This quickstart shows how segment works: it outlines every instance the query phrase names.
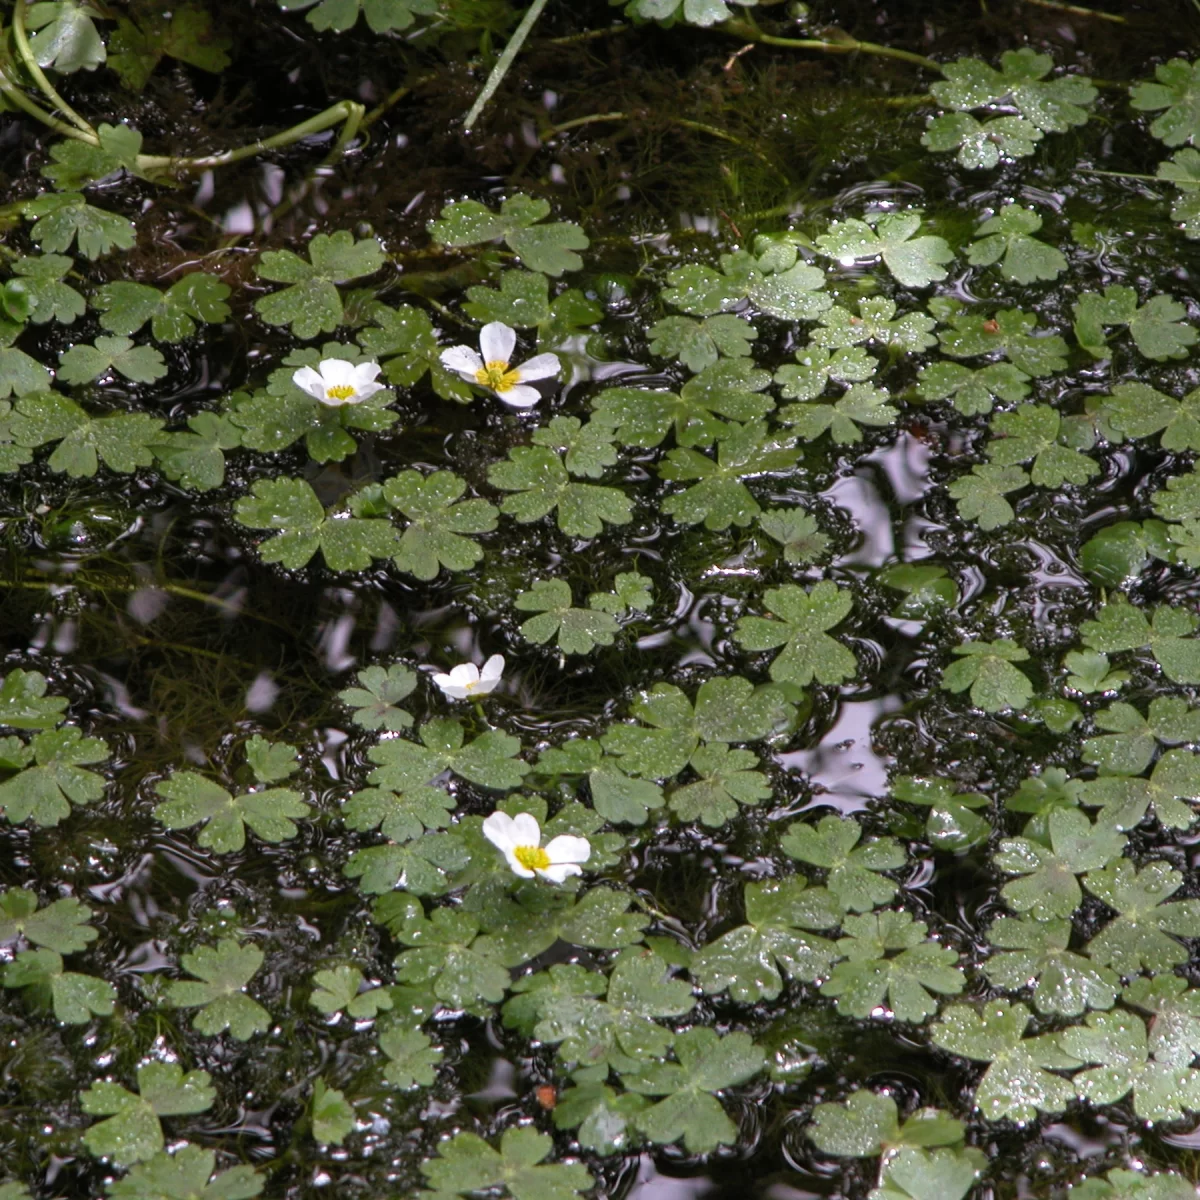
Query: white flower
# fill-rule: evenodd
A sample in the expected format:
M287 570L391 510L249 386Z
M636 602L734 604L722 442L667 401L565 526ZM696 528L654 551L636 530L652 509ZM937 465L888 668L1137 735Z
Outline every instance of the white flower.
M543 877L555 883L563 883L567 877L582 874L579 864L587 861L592 850L586 838L568 835L555 836L545 847L540 846L541 834L538 822L530 813L520 813L514 818L498 810L485 819L482 826L484 834L491 843L501 850L514 873L523 878Z
M384 385L373 382L382 368L375 362L364 362L356 365L341 359L326 359L321 361L317 370L310 367L302 367L293 374L293 383L325 405L333 407L357 404L384 389Z
M496 654L488 658L481 671L474 663L459 664L448 673L438 673L433 676L433 681L448 698L460 700L492 693L500 683L505 662L503 655Z
M532 407L541 397L537 389L525 385L527 381L553 377L561 370L559 358L553 353L541 353L518 367L509 366L516 343L516 335L513 329L501 322L491 322L480 330L480 353L465 345L454 346L441 352L440 359L444 367L455 372L468 381L489 389L503 402L518 409Z

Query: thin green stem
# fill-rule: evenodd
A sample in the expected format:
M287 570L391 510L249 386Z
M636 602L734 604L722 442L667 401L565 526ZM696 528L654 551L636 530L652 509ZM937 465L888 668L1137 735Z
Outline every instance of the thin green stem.
M358 131L365 113L364 106L357 102L344 100L311 118L276 135L250 143L237 149L195 158L179 158L168 156L139 155L137 161L138 168L150 171L199 171L230 164L272 149L281 148L341 123L343 128L335 144L334 152L339 153Z
M569 130L586 126L595 123L628 120L628 114L618 111L595 114L577 118L552 126L540 136L543 142L549 140L558 134Z
M25 33L25 0L17 0L14 8L12 30L17 51L25 68L46 97L67 117L70 122L97 144L99 140L96 130L64 100L51 83L36 60Z
M620 24L615 24L603 28L587 30L577 33L554 38L546 39L545 44L552 45L569 45L597 39L611 35L628 31L631 26Z
M1158 183L1165 183L1172 182L1158 176L1134 173L1102 170L1087 168L1079 168L1080 172L1099 176L1130 179Z
M1126 24L1128 19L1121 15L1098 11L1074 4L1065 3L1060 0L1023 0L1023 2L1044 8L1068 13L1074 15L1110 21L1115 23Z
M3 65L0 65L0 91L18 107L27 114L61 135L86 142L94 145L98 144L98 138L87 135L73 126L59 120L26 96L23 89L7 77Z
M533 0L530 6L502 52L478 97L468 113L463 123L465 129L469 131L502 82L511 67L533 27L545 7L547 0Z
M820 39L795 39L766 34L748 21L728 21L713 27L715 31L737 37L742 40L786 48L818 51L828 53L849 53L858 52L896 59L921 66L928 70L942 74L942 65L929 58L912 52L854 38L847 34L835 41Z

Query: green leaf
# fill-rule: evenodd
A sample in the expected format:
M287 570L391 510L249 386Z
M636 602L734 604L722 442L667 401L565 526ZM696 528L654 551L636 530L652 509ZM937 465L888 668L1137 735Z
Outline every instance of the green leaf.
M524 621L520 627L523 638L535 644L544 644L557 636L558 645L564 654L587 654L598 645L612 645L619 626L610 614L595 607L574 608L570 585L560 579L535 581L531 590L519 594L513 604L520 611L540 614Z
M132 222L114 213L90 205L80 192L47 192L21 204L21 212L24 217L35 222L31 232L32 239L46 252L66 252L77 239L79 252L93 261L116 248L127 250L133 248L136 242L136 233Z
M443 834L427 834L406 845L388 844L357 850L350 857L342 870L347 877L360 880L359 887L366 894L382 895L390 892L400 883L413 895L441 894L450 888L449 872L460 871L468 864L469 858L460 839Z
M957 161L969 169L983 169L995 167L1003 156L1012 159L1031 155L1044 134L1036 125L1020 116L1003 116L984 122L965 112L953 112L934 117L921 139L923 146L935 152L956 151Z
M581 1146L604 1155L627 1149L632 1139L631 1125L634 1118L648 1106L649 1100L635 1093L618 1093L603 1084L587 1083L567 1089L560 1095L553 1115L556 1129L577 1129L576 1138Z
M553 1150L552 1138L526 1126L509 1128L502 1135L499 1152L474 1133L461 1131L439 1145L437 1158L425 1161L421 1169L432 1187L446 1195L473 1193L488 1188L505 1187L514 1200L570 1200L594 1187L594 1179L581 1163L543 1163Z
M181 955L181 967L199 980L173 981L167 985L167 999L174 1007L199 1009L192 1021L193 1028L204 1036L215 1036L227 1028L233 1038L243 1042L269 1027L270 1017L264 1008L245 993L246 986L263 964L264 953L254 945L241 945L232 938L222 938L215 947L200 946L194 952Z
M1121 995L1125 1003L1156 1015L1150 1028L1149 1051L1158 1061L1189 1067L1200 1050L1200 990L1189 988L1185 980L1174 974L1162 974L1155 977L1135 979Z
M732 357L745 357L751 354L751 343L758 338L758 331L747 321L734 315L718 315L699 320L676 316L659 320L647 330L651 354L678 359L692 372L697 373L716 363L722 354Z
M988 712L1000 712L1007 708L1022 709L1033 696L1033 686L1027 676L1012 664L1030 659L1028 652L1009 639L1001 638L994 642L972 641L961 643L950 651L960 659L946 667L942 681L942 688L955 694L970 689L971 703Z
M497 730L489 730L464 745L464 729L460 722L439 717L426 723L420 729L421 745L405 739L390 739L371 747L367 757L379 766L367 777L370 784L402 793L430 783L447 770L483 787L506 790L519 787L530 767L518 758L522 746L517 738Z
M820 325L812 334L813 343L820 346L848 348L870 341L893 352L916 353L934 346L938 340L932 335L937 322L933 317L920 312L912 312L896 319L897 304L887 297L872 296L859 299L857 305L859 316L853 315L850 310L839 305L831 308L820 316Z
M781 395L787 399L810 400L818 398L825 392L830 380L846 384L864 382L875 374L879 363L860 346L854 345L834 349L818 344L795 350L796 365L787 364L775 370L774 381L781 386Z
M812 441L828 430L833 441L839 444L851 444L863 440L860 426L885 427L893 424L899 411L888 403L889 395L886 390L867 384L854 384L835 404L800 404L787 406L779 414L780 420L793 427L805 441Z
M593 400L595 411L590 424L608 432L625 445L656 447L673 428L678 445L686 447L711 445L716 439L736 433L738 427L719 418L726 417L739 422L749 422L770 412L775 401L761 394L771 381L770 375L741 359L723 359L687 382L678 394L637 388L610 388Z
M1115 691L1131 678L1127 672L1111 670L1108 655L1089 650L1068 652L1064 657L1063 664L1070 672L1065 685L1084 694L1094 694Z
M1194 1200L1196 1190L1193 1184L1174 1172L1148 1174L1126 1169L1109 1170L1105 1180L1095 1175L1073 1185L1068 1194L1068 1200Z
M1105 866L1122 855L1126 841L1125 835L1106 820L1093 825L1084 814L1075 809L1059 809L1048 814L1047 823L1049 845L1044 845L1027 837L1003 840L994 861L1002 871L1023 877L1005 884L1001 892L1015 911L1031 914L1037 920L1070 917L1083 899L1076 876Z
M396 706L413 692L417 684L417 675L403 664L394 664L386 668L376 665L357 672L356 678L360 686L346 688L338 692L338 698L348 707L354 710L352 718L356 725L371 731L380 730L395 732L413 725L412 715Z
M933 1043L961 1057L991 1063L975 1090L975 1105L989 1121L1007 1117L1017 1121L1032 1121L1038 1112L1048 1113L1061 1112L1075 1095L1072 1083L1051 1071L1074 1068L1081 1064L1060 1047L1056 1033L1025 1038L1023 1034L1031 1015L1027 1006L1001 999L988 1002L979 1010L964 1004L951 1005L929 1029Z
M253 529L266 529L279 531L260 545L260 554L264 562L277 562L294 570L306 565L319 548L329 569L336 571L357 571L369 568L374 559L388 557L395 551L399 537L391 521L380 518L362 518L338 514L328 515L310 485L303 479L278 478L257 481L250 496L241 497L234 505L234 514L238 523Z
M996 312L991 318L967 313L952 316L948 323L953 327L938 334L942 350L951 357L966 358L987 354L1001 354L1020 370L1033 377L1043 376L1067 369L1067 343L1055 333L1045 337L1036 332L1037 317L1014 308Z
M397 567L421 580L433 580L442 566L451 571L466 571L483 559L483 549L464 535L490 532L496 528L498 510L484 499L460 500L468 485L458 475L448 471L436 471L426 477L411 469L389 479L383 484L383 493L388 505L409 519L392 560Z
M103 64L106 57L105 45L92 19L103 15L83 0L55 0L31 4L26 19L27 29L35 31L29 40L34 59L43 68L53 67L60 74L70 74L82 69L90 71Z
M220 323L229 318L230 310L226 302L232 290L225 283L203 272L193 272L183 276L164 292L143 284L121 281L104 285L92 297L91 304L102 313L101 326L113 334L132 335L150 321L153 336L156 341L179 342L195 333L197 322Z
M732 1144L738 1132L712 1093L746 1081L763 1069L765 1057L745 1032L735 1032L722 1036L702 1025L678 1034L673 1047L679 1064L649 1064L622 1078L627 1088L640 1094L666 1097L633 1117L636 1128L653 1142L664 1145L681 1140L690 1154L707 1153L724 1144Z
M1103 604L1095 620L1084 621L1079 628L1086 647L1106 653L1148 648L1169 679L1182 684L1200 683L1200 641L1193 637L1198 624L1197 618L1185 609L1163 605L1157 608L1149 622L1142 612L1121 595Z
M0 945L10 944L23 935L30 943L45 947L64 955L81 951L98 936L97 930L88 923L92 911L74 898L61 898L38 910L38 898L34 892L12 887L0 893Z
M1137 293L1132 287L1109 285L1102 293L1084 293L1074 304L1074 329L1081 346L1098 359L1110 357L1105 330L1113 326L1127 326L1139 351L1153 362L1184 358L1200 336L1196 328L1183 322L1187 314L1187 306L1166 295L1155 295L1139 308Z
M41 174L52 181L56 189L63 191L80 190L88 184L124 170L136 175L142 175L138 162L143 140L141 133L125 124L114 125L101 122L97 127L99 145L71 139L51 145L49 152L52 162L41 167Z
M44 997L52 1003L56 1019L67 1024L86 1024L96 1016L109 1016L113 1013L116 996L115 989L107 981L87 975L65 971L62 956L52 949L23 950L4 968L3 983L5 988L28 988L37 996Z
M109 66L121 76L124 86L134 91L141 91L163 56L167 55L211 73L220 73L230 65L229 51L233 40L214 31L212 15L205 9L190 3L184 3L165 12L138 10L138 26L124 17L118 17L118 26L109 39Z
M534 430L531 440L536 444L547 447L563 456L566 467L571 474L594 479L602 477L606 468L617 463L617 454L612 444L613 434L612 429L594 421L584 424L574 417L555 416L545 427Z
M1150 133L1170 147L1195 143L1200 130L1200 65L1181 58L1174 58L1156 67L1156 82L1142 82L1130 87L1130 101L1133 108L1143 112L1158 112L1165 109L1150 125Z
M66 697L46 695L48 685L45 676L38 672L15 668L6 674L0 683L0 725L20 729L41 729L58 725L63 719L68 702Z
M892 794L896 799L926 807L930 809L926 822L926 837L934 848L945 851L959 851L986 840L992 832L991 822L973 810L988 806L987 798L981 794L958 792L950 780L926 777L898 776L893 783Z
M364 978L358 967L341 966L336 968L318 971L313 974L314 988L308 1000L311 1004L327 1015L344 1011L351 1017L357 1019L371 1019L380 1012L392 1009L393 1001L388 988L376 986L363 988Z
M961 1200L983 1173L988 1161L984 1152L974 1147L957 1149L940 1149L902 1148L895 1157L888 1160L882 1174L883 1186L872 1190L867 1200Z
M1122 829L1131 829L1138 825L1151 808L1162 825L1185 830L1197 817L1185 800L1200 801L1200 756L1188 750L1169 750L1159 758L1149 779L1121 777L1109 777L1078 783L1077 792L1082 805L1104 805L1103 819Z
M1087 954L1098 962L1110 966L1121 975L1133 975L1144 969L1150 972L1165 971L1187 959L1187 949L1170 935L1200 936L1200 901L1188 900L1167 904L1166 900L1182 885L1183 876L1163 862L1150 862L1139 872L1131 861L1123 859L1085 877L1084 884L1090 892L1119 914L1087 944Z
M109 753L106 743L100 738L84 737L77 727L68 725L58 730L40 733L34 737L18 765L23 765L32 757L37 765L27 767L0 785L0 805L9 822L15 825L28 821L42 827L56 826L71 813L71 804L84 806L102 798L105 788L105 778L81 766L107 760Z
M921 1022L938 1010L931 993L956 994L963 990L964 975L957 965L958 954L952 949L925 938L927 926L903 912L888 911L846 917L843 923L846 935L836 943L837 952L847 960L836 964L820 988L823 994L835 997L839 1014L865 1020L889 1002L894 1016L902 1021Z
M788 321L812 320L832 305L832 299L822 292L825 282L824 272L800 260L795 246L759 237L756 241L754 254L744 249L719 256L720 273L707 266L692 264L671 270L666 277L670 286L661 293L665 302L695 316L708 317L734 309L743 309L747 301L761 312Z
M1021 467L986 464L972 467L970 474L961 476L950 484L947 490L950 496L955 499L959 514L966 520L977 520L982 530L989 531L1010 523L1015 515L1013 507L1005 498L1006 493L1019 490L1031 484L1029 475Z
M316 234L309 244L309 263L288 250L262 252L258 268L259 278L291 285L281 291L261 297L253 305L263 320L272 325L288 325L296 338L310 339L322 332L331 333L344 321L343 303L336 286L375 273L383 266L385 259L379 243L374 237L356 241L348 230L338 230L331 235Z
M1138 382L1126 382L1114 385L1110 394L1094 398L1095 407L1088 406L1108 440L1120 441L1125 438L1138 439L1161 433L1160 443L1165 450L1200 450L1200 388L1192 390L1180 400L1167 396L1146 384Z
M222 485L225 479L225 463L224 452L242 445L242 431L224 416L210 412L201 412L188 419L189 430L168 432L152 444L153 453L165 476L191 490L202 491L212 490Z
M402 951L396 958L396 977L399 982L431 985L435 997L453 1009L477 1005L480 1000L498 1004L503 999L509 983L509 972L492 953L486 943L479 947L472 946L480 925L472 914L447 908L435 908L428 919L415 907L404 923L393 931L398 941L413 948Z
M201 1070L185 1073L177 1063L151 1062L137 1069L138 1095L120 1085L104 1081L94 1083L80 1095L81 1107L86 1114L110 1118L92 1125L81 1138L91 1154L123 1167L151 1158L163 1149L164 1139L159 1117L201 1113L210 1108L216 1096L208 1072Z
M389 1060L383 1071L384 1080L391 1085L402 1090L410 1090L418 1086L432 1086L443 1054L441 1047L433 1047L428 1037L418 1030L404 1029L400 1027L393 1027L380 1034L380 1048Z
M988 942L994 954L982 964L982 970L994 986L1014 991L1033 985L1032 997L1035 1008L1042 1013L1076 1016L1089 1009L1109 1009L1114 1004L1120 985L1115 973L1068 949L1072 928L1070 919L1018 919L1003 917L994 921L988 933Z
M86 302L80 292L61 280L74 268L74 259L58 254L41 254L34 256L23 256L12 261L11 268L15 277L6 287L7 292L17 285L28 306L28 320L35 324L45 324L53 320L63 324L71 324L86 311Z
M649 614L653 607L652 581L638 572L623 572L614 577L614 591L591 593L588 598L590 608L601 609L619 618L633 611Z
M314 1084L312 1104L312 1136L318 1143L340 1145L355 1128L356 1120L353 1109L341 1091L330 1087L321 1079L317 1079Z
M147 1161L134 1166L127 1177L108 1183L108 1196L113 1200L250 1200L261 1193L265 1181L248 1165L239 1165L217 1174L215 1170L216 1156L213 1151L186 1144L171 1153L162 1152Z
M152 465L154 459L153 446L160 440L163 422L142 413L118 412L107 416L93 417L71 399L58 393L42 392L20 398L11 423L13 435L22 444L36 446L55 441L60 442L49 458L49 466L74 478L95 475L101 461L111 469L123 473L130 473L139 467Z
M826 579L807 591L793 583L764 592L765 605L772 618L746 617L740 618L733 636L740 646L751 651L767 650L780 646L785 647L771 664L770 673L774 680L803 686L814 680L824 684L837 684L855 676L858 666L855 655L826 633L849 615L853 607L851 593Z
M754 805L772 796L772 790L765 776L754 768L760 765L758 757L750 751L732 750L724 744L700 746L690 758L690 766L702 778L675 789L669 795L669 808L683 821L698 821L711 827L718 827L737 815L740 805Z
M1063 442L1067 434L1058 412L1049 406L1024 403L1014 411L995 414L990 423L993 435L987 446L987 453L994 463L1002 467L1009 467L1033 459L1029 477L1035 485L1057 489L1068 483L1082 485L1100 472L1099 464Z
M791 825L780 842L780 848L789 856L827 870L826 887L849 912L864 912L891 901L897 890L896 883L878 873L899 868L906 864L906 853L894 837L873 838L859 845L863 831L857 821L830 814L814 825L797 822Z
M437 11L436 0L276 0L283 11L300 11L312 7L306 19L318 32L331 31L339 33L354 27L361 12L365 16L367 24L373 33L379 34L408 29L418 15L434 15Z
M971 265L984 266L1000 263L1002 277L1023 284L1031 284L1039 280L1053 280L1067 268L1067 260L1059 250L1031 236L1040 230L1043 222L1040 215L1019 205L1007 204L993 217L983 223L976 232L977 240L968 247L968 261Z
M583 968L569 967L570 974L553 989L540 988L533 1004L533 1036L542 1042L558 1045L558 1058L564 1062L596 1067L607 1061L623 1071L635 1067L640 1060L663 1058L675 1038L671 1030L653 1020L658 1017L677 1016L690 1011L694 1005L690 983L667 978L667 963L649 949L630 948L619 955L609 978L606 1000L595 998L604 992L603 976L580 977Z
M404 842L419 838L424 831L446 828L454 808L454 798L440 788L416 787L400 795L385 789L367 789L358 791L343 803L342 816L348 828L363 832L378 827L390 841Z
M896 1102L891 1097L861 1089L851 1093L843 1103L822 1103L815 1107L808 1135L822 1153L842 1157L872 1157L901 1147L953 1145L962 1141L965 1131L963 1123L936 1109L921 1109L900 1125Z
M408 305L402 305L394 309L377 302L368 306L366 316L377 324L360 330L355 335L368 358L383 361L385 376L391 383L409 387L415 385L428 371L433 389L441 398L468 403L474 397L469 384L442 366L439 359L440 347L430 318L424 311Z
M919 372L917 391L925 401L951 399L956 410L968 416L990 413L997 399L1016 404L1029 394L1029 375L1010 364L997 363L974 371L960 364L942 361L926 365Z
M543 273L531 271L514 270L501 272L499 289L476 285L467 288L468 301L463 306L464 313L483 324L498 320L514 328L540 327L552 320L552 311L549 299L549 281Z
M60 355L59 379L69 384L86 384L114 370L134 382L149 383L167 375L167 368L160 351L148 346L135 346L130 338L99 336L92 345L76 344Z
M590 243L582 229L574 222L552 222L540 224L550 213L550 202L518 193L504 200L498 214L476 201L459 201L444 206L439 219L428 224L429 231L434 240L449 247L463 247L502 239L530 270L556 277L582 268L583 261L576 251L587 249Z
M619 489L572 482L560 456L544 446L511 448L507 461L492 464L488 472L488 480L494 487L513 493L502 502L501 510L523 524L533 522L556 510L559 528L570 537L592 538L600 534L605 524L627 525L632 519L632 505L627 496Z
M1156 1122L1181 1120L1185 1112L1200 1109L1200 1071L1178 1064L1151 1059L1144 1020L1133 1013L1118 1011L1088 1013L1084 1023L1071 1026L1060 1034L1063 1048L1085 1063L1102 1064L1077 1074L1073 1081L1081 1097L1096 1105L1113 1104L1132 1091L1134 1112L1143 1119Z
M746 925L735 928L707 946L694 958L690 973L705 991L712 995L728 989L732 998L741 1003L755 1003L762 999L774 1000L781 993L784 976L810 983L824 976L839 954L833 942L811 931L832 929L841 923L843 910L838 900L824 888L807 889L803 875L745 885Z
M764 533L782 546L785 562L800 565L809 564L823 557L827 552L831 539L821 531L817 518L799 508L780 508L758 513L758 526Z
M882 260L897 281L905 287L923 287L946 278L946 264L953 261L955 255L944 238L929 235L915 237L921 227L922 215L920 209L906 212L867 213L864 220L852 219L831 222L828 232L815 240L822 253L846 265L858 260Z
M1099 767L1103 775L1138 775L1150 765L1159 743L1168 745L1189 742L1200 742L1200 710L1189 708L1185 700L1175 697L1157 697L1151 702L1145 718L1132 704L1117 702L1096 713L1094 719L1098 728L1108 731L1106 735L1094 737L1085 741L1081 755L1084 761Z
M189 828L201 823L198 843L220 854L243 850L247 825L264 841L276 843L295 837L298 831L293 819L309 816L310 808L297 792L288 789L272 788L233 795L215 783L194 772L179 771L155 784L157 792L165 801L155 806L154 816L170 829Z
M1039 129L1049 132L1063 132L1088 120L1087 108L1094 100L1098 92L1085 75L1066 75L1048 81L1044 78L1054 66L1052 57L1025 47L1001 55L999 71L974 58L962 58L941 67L946 80L931 84L930 91L940 105L954 109L991 108L1007 100L1029 121Z

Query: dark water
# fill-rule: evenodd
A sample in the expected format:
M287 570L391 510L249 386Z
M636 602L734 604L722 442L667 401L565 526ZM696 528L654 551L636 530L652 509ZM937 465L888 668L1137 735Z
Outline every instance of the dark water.
M101 935L71 966L116 985L116 1016L66 1027L14 990L0 992L0 1164L41 1198L98 1196L113 1170L86 1154L78 1092L101 1076L131 1084L138 1062L167 1054L212 1075L218 1098L208 1113L169 1119L168 1134L262 1168L269 1197L409 1196L421 1186L420 1164L456 1128L492 1136L526 1118L553 1133L535 1087L566 1082L551 1047L532 1045L494 1020L450 1016L427 1025L445 1055L434 1086L403 1093L381 1083L371 1022L327 1022L307 1003L311 972L345 961L386 982L398 948L341 869L351 852L380 839L346 830L338 805L365 778L373 738L351 724L335 693L371 662L448 665L502 651L510 684L486 714L531 750L600 731L655 681L693 688L714 673L765 679L770 655L748 655L730 637L740 616L760 612L762 588L832 576L856 598L845 632L861 666L851 683L812 689L811 712L771 749L772 799L716 831L663 819L631 835L619 863L602 874L658 915L648 932L699 948L741 921L741 884L780 870L779 833L795 815L837 810L913 839L899 900L961 954L969 999L995 994L979 971L988 925L1004 910L987 848L939 856L882 801L895 774L944 774L993 798L1009 795L1034 768L1076 764L1086 725L1060 735L1022 718L985 716L936 687L950 647L967 636L1015 636L1042 691L1098 600L1078 553L1096 527L1149 515L1149 494L1191 462L1144 442L1098 452L1101 473L1088 488L1022 492L1018 524L991 536L960 519L945 491L986 436L986 420L907 402L897 428L869 432L859 446L807 445L796 472L751 485L763 504L805 502L834 540L828 568L794 569L746 532L680 526L658 512L657 452L625 451L613 477L635 501L634 522L582 544L547 524L500 523L478 568L423 584L386 568L338 577L318 565L293 573L262 564L231 506L260 477L305 474L326 498L411 466L453 469L486 494L486 467L524 439L521 420L488 404L456 408L422 386L399 390L400 423L344 463L316 467L298 446L274 456L232 451L225 487L197 497L150 471L70 481L40 461L3 480L3 629L7 666L43 671L78 723L112 747L105 797L50 830L0 824L0 884L85 900ZM814 230L871 202L922 203L939 233L961 245L985 208L1035 202L1072 268L1056 285L1018 286L958 261L942 292L1036 311L1043 326L1069 329L1076 294L1118 282L1191 300L1197 249L1170 225L1159 190L1079 168L1151 173L1163 152L1130 113L1123 84L1198 42L1200 16L1191 5L1126 4L1127 26L1028 4L862 4L814 5L815 23L944 60L1031 45L1106 84L1087 127L1047 138L1033 158L975 174L921 148L928 74L905 62L753 46L717 32L633 27L583 39L615 15L602 4L551 6L495 103L470 135L459 122L481 83L479 41L512 28L506 5L476 3L474 28L412 39L322 35L270 6L211 6L234 40L234 65L220 78L168 63L135 98L104 73L69 80L68 97L87 114L136 122L154 149L221 149L353 95L370 110L369 139L342 162L316 170L328 137L223 170L179 191L127 180L98 188L95 201L137 219L136 250L79 267L92 282L126 278L163 283L197 263L234 286L234 319L165 352L171 372L159 385L93 387L89 405L180 418L265 375L293 343L252 316L255 254L338 228L380 235L393 265L373 282L377 299L429 306L449 343L471 338L457 307L465 288L490 277L487 257L431 252L425 227L451 199L542 195L593 239L584 270L568 280L605 306L600 328L577 347L578 374L545 411L585 417L605 380L649 386L685 377L644 348L665 270L749 243L751 231ZM739 1142L702 1161L677 1146L606 1158L583 1153L602 1195L635 1199L863 1197L875 1183L876 1161L822 1157L803 1133L812 1104L863 1086L890 1088L902 1106L939 1105L968 1120L981 1068L931 1048L922 1026L841 1019L812 986L795 984L759 1007L703 995L685 1023L749 1030L776 1068L725 1096ZM1081 1174L1137 1160L1195 1177L1196 1119L1148 1128L1124 1101L1095 1111L1081 1104L1029 1126L974 1120L969 1137L992 1161L977 1196L1044 1196ZM218 856L152 818L156 783L174 769L234 770L252 733L302 747L300 788L314 809L293 840ZM657 603L617 647L566 660L521 641L511 601L536 577L559 574L580 596L634 567L652 579ZM271 1029L248 1044L199 1034L161 998L182 953L236 930L267 953L250 991L270 1011ZM1124 350L1109 364L1074 355L1069 371L1036 381L1033 399L1076 402L1135 372L1176 396L1200 383L1191 361L1149 368ZM896 618L879 567L920 558L942 564L959 587L958 605L923 624ZM354 1098L360 1127L341 1149L316 1145L305 1112L317 1076ZM45 140L32 122L11 120L2 136L5 199L33 195ZM1200 602L1195 571L1152 564L1130 590L1139 604ZM794 324L764 318L754 358L770 369L803 341ZM89 314L82 327L47 327L21 345L44 361L100 331ZM1133 846L1191 869L1194 835L1137 829ZM1166 686L1152 664L1138 660L1121 698L1142 705ZM459 781L459 814L491 812L496 796ZM419 722L446 709L425 685L404 702ZM911 386L916 369L900 363L886 378L894 395ZM1079 221L1104 231L1090 246L1071 239ZM924 302L884 279L903 311ZM852 271L831 286L848 303L857 283ZM9 245L28 253L27 227L13 229ZM556 1132L556 1161L579 1150Z

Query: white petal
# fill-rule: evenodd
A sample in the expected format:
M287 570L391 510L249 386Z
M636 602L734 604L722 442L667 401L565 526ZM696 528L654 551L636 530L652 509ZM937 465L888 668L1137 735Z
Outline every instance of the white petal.
M459 345L445 349L441 352L439 357L442 364L447 370L453 371L472 382L476 382L476 373L482 369L484 365L483 361L477 352L472 348L465 345Z
M293 383L308 394L321 401L325 399L325 384L321 375L313 367L301 367L293 374Z
M385 390L385 385L380 384L368 381L358 385L354 396L349 399L346 403L355 404L362 403L369 398L379 392Z
M489 657L484 664L480 674L480 683L490 683L494 686L501 679L505 663L504 655L496 654Z
M432 676L434 684L449 698L462 700L468 696L466 689L454 681L451 675L439 673Z
M490 322L483 327L480 333L480 347L485 363L498 362L509 363L516 344L516 335L513 329L502 322Z
M533 387L521 384L516 384L503 393L497 392L493 393L502 401L511 407L523 409L532 407L538 403L542 397L540 393Z
M364 390L376 380L380 372L381 368L379 364L374 362L363 362L354 366L353 371L354 377L353 382L357 388Z
M505 849L504 853L509 866L515 874L523 878L535 878L535 871L524 866L516 857L514 851Z
M586 838L570 835L561 835L554 838L546 845L545 850L554 865L573 863L582 863L588 861L591 851L590 843Z
M345 386L356 387L355 375L356 369L354 365L344 360L338 359L324 359L319 364L319 370L327 389L336 386Z
M544 353L536 356L517 368L519 381L537 380L558 375L561 369L560 361L554 353Z
M571 864L556 864L548 868L538 871L537 874L557 884L563 883L568 877L582 874L581 867Z
M482 822L482 831L487 840L507 854L516 846L522 844L516 837L515 823L509 815L500 811L495 811Z
M541 834L539 825L535 817L528 813L519 813L513 820L513 832L515 840L515 845L536 847L540 846Z
M450 673L450 679L457 685L464 687L478 683L480 674L478 667L472 663L463 663L453 668Z

